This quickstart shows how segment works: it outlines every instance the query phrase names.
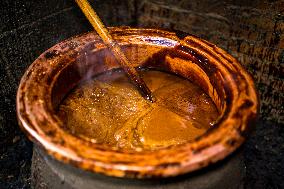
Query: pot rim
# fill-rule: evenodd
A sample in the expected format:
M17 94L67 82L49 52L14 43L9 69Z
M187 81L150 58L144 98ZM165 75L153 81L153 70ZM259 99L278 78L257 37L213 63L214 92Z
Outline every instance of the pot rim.
M174 46L179 44L193 48L196 48L201 55L205 55L212 56L212 60L219 61L218 64L229 73L237 74L237 76L225 78L227 83L233 86L243 86L234 88L235 91L231 98L231 106L227 106L223 112L221 118L217 124L204 135L191 142L152 151L130 151L120 150L102 145L95 144L72 135L62 129L60 121L54 114L53 108L51 102L52 87L54 83L53 79L59 76L54 71L54 64L58 64L55 68L63 68L63 64L59 66L60 62L59 59L63 56L67 56L70 60L77 56L77 52L91 40L96 41L98 48L106 48L95 33L91 32L73 37L62 42L52 47L46 51L35 60L25 73L21 80L17 94L17 114L19 123L21 127L32 141L37 143L46 150L47 153L56 159L80 168L86 170L111 176L121 177L140 178L166 177L179 175L200 169L210 164L223 159L234 151L244 142L247 133L250 129L257 116L259 107L259 101L252 77L248 74L238 61L226 52L213 44L194 36L188 36L183 39L179 39L176 34L172 32L154 29L138 29L126 27L114 27L109 28L114 38L125 37L130 41L137 40L141 43L151 39L165 40L167 43L157 45ZM192 45L197 43L199 47ZM216 59L217 56L221 58Z

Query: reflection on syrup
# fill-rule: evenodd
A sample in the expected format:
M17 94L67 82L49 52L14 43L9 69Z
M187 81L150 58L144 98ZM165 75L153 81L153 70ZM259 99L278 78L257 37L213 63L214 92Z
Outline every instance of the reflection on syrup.
M103 143L121 148L132 149L156 149L191 141L202 134L211 126L218 116L218 112L213 102L199 87L185 79L167 73L156 71L142 71L141 73L146 83L153 93L156 100L155 103L151 103L144 99L129 81L123 72L117 71L115 72L108 72L84 83L72 91L62 103L59 108L58 114L67 129L73 134L87 139L97 143Z

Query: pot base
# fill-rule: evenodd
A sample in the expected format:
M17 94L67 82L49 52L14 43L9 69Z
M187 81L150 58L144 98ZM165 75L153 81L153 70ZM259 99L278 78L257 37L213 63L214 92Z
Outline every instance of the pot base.
M243 182L245 174L245 168L243 162L243 157L240 150L224 160L199 171L181 176L163 179L151 179L141 180L110 177L85 171L60 162L45 154L45 152L37 146L34 146L32 162L32 188L37 189L114 189L118 188L131 189L142 189L146 188L165 189L191 188L198 189L243 189Z

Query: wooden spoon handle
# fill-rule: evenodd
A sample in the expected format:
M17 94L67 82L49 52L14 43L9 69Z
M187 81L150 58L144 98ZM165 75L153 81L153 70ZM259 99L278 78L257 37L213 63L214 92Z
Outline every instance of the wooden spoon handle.
M137 71L130 63L126 56L125 55L122 51L120 47L113 39L99 17L89 4L87 0L75 0L89 21L103 41L108 47L111 51L120 65L126 73L128 77L132 82L138 89L144 98L152 102L153 102L153 99L152 94L150 90Z

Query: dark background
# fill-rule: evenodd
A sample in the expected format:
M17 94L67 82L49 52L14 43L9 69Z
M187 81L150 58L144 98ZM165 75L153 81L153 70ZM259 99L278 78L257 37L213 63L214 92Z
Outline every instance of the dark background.
M236 1L228 0L136 0L97 0L91 2L104 22L109 26L125 25L143 27L156 27L182 31L202 37L220 46L239 59L254 77L259 93L261 101L261 110L260 119L253 134L244 146L245 163L247 172L246 183L246 188L284 188L284 62L284 0L240 0ZM15 110L15 100L17 88L21 77L29 65L44 51L59 42L74 35L93 30L75 4L73 0L0 0L0 7L0 137L0 189L30 188L30 169L32 150L32 145L18 128Z

